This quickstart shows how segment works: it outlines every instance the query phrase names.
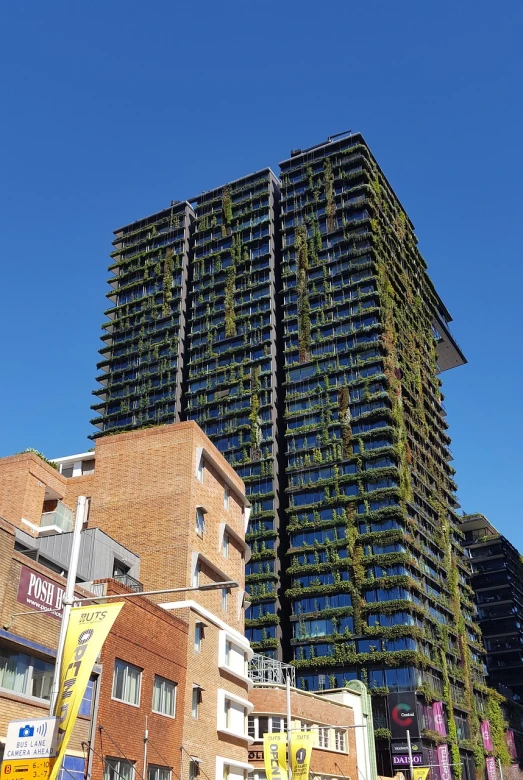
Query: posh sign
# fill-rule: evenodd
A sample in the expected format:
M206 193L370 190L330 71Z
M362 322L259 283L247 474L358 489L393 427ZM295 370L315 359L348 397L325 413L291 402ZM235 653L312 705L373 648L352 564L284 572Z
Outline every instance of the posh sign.
M54 610L46 613L56 618L61 618L62 612L62 602L64 594L64 589L55 582L40 574L22 565L17 595L17 601L35 609L48 610Z

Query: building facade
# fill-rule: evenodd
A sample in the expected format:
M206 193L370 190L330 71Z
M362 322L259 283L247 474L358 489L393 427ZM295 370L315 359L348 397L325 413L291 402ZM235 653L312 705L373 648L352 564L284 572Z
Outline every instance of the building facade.
M482 514L472 514L462 517L461 528L464 534L464 544L470 554L472 571L471 584L474 591L484 646L489 685L502 695L504 713L513 735L518 759L523 761L523 680L520 676L523 669L523 565L519 551ZM509 739L508 748L513 747Z
M381 724L383 773L390 773L389 724L386 694L417 690L420 702L442 701L449 725L448 738L455 762L469 780L484 758L474 750L486 701L480 639L459 518L439 373L466 362L449 329L450 316L428 276L410 220L361 134L346 134L307 150L296 150L281 165L280 181L268 169L191 200L196 215L189 249L186 360L182 375L182 415L196 418L246 480L255 512L248 530L252 553L246 582L251 600L247 629L255 650L296 663L298 688L311 691L334 689L359 678L373 690L375 713ZM427 749L435 750L437 742L429 727L425 736ZM132 419L124 427L139 427Z

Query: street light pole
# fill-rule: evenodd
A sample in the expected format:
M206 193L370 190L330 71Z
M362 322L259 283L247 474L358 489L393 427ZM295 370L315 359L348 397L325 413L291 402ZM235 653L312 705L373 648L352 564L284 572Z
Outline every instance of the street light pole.
M50 696L49 713L53 715L58 695L60 680L64 646L72 606L74 602L74 597L82 528L84 523L87 501L86 496L78 496L76 515L69 566L65 590L62 603L62 614L56 659Z
M408 749L409 766L410 772L410 780L414 780L413 758L412 753L412 749L410 735L410 730L406 729L406 733Z

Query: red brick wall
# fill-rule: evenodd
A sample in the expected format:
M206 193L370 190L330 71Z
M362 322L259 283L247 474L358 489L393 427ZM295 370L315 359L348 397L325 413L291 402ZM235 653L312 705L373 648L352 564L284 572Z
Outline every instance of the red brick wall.
M127 599L103 648L101 656L102 669L97 725L104 727L101 731L97 727L94 747L92 780L103 780L103 757L125 757L136 763L137 777L143 773L145 719L147 715L149 736L148 751L148 763L171 766L175 774L180 775L181 748L183 733L183 720L186 683L187 625L144 598ZM112 698L114 664L116 657L143 668L139 708ZM152 712L153 686L155 673L177 683L176 716L172 718ZM110 580L108 592L125 593L130 592L118 583Z

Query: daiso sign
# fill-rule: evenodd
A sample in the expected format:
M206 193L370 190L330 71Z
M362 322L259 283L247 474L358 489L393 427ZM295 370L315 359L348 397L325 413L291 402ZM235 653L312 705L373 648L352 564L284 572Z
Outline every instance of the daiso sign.
M35 571L23 565L21 569L17 597L17 601L35 609L50 610L47 614L60 619L62 612L62 604L64 593L64 589L55 582Z

